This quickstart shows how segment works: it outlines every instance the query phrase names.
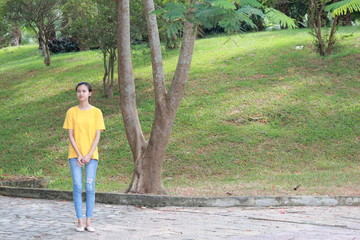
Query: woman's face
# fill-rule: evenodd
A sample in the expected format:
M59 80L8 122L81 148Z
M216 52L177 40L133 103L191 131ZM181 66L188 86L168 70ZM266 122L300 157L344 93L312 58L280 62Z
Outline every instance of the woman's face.
M81 85L77 87L77 97L80 102L88 101L89 97L91 96L91 92L89 92L88 87L85 85Z

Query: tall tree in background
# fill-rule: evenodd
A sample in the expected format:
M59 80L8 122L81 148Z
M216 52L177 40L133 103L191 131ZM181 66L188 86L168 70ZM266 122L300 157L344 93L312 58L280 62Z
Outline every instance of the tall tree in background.
M11 34L10 32L11 40L10 45L13 46L17 46L21 45L22 41L22 34L20 24L18 22L14 22L12 23L11 24Z
M164 9L155 12L153 0L143 0L145 12L152 60L154 95L155 93L155 111L151 134L149 140L146 140L142 131L137 111L135 85L132 67L130 44L130 13L129 0L117 0L118 30L118 67L120 94L120 106L127 137L135 163L133 178L127 191L132 193L159 194L166 194L161 178L162 166L177 110L184 92L184 88L188 77L196 37L196 26L201 25L220 25L227 31L238 31L242 22L254 25L249 17L253 11L253 6L260 6L256 0L247 0L248 5L241 9L237 9L233 3L226 0L210 1L177 1L177 3L171 3ZM159 33L156 15L152 13L163 14L170 24L169 33L182 31L182 42L177 65L170 87L166 89ZM293 20L275 10L268 9L269 18L277 18L281 24L293 26Z
M59 10L59 6L60 2L56 0L15 0L13 1L8 1L5 6L6 11L8 19L13 20L14 22L18 21L24 25L29 27L33 30L37 37L39 42L40 47L44 56L44 62L46 66L49 66L51 62L49 49L48 44L48 40L54 37L55 32L59 22L61 18L61 13Z
M11 32L12 30L12 23L6 17L6 12L5 8L7 0L1 0L0 3L0 47L7 46L9 45L12 40Z
M107 0L97 0L97 5L98 11L95 20L93 35L94 40L98 43L102 52L104 69L103 82L104 96L107 98L112 98L113 96L114 80L115 66L117 58L117 25L115 7L115 2Z
M116 19L115 2L107 0L69 0L62 8L63 14L67 20L67 24L63 32L66 35L76 40L82 49L100 48L103 60L104 72L102 81L105 97L109 98L113 97L114 77L116 60L117 58L117 34Z
M81 50L88 50L93 47L95 47L99 44L93 42L91 38L95 35L93 34L95 22L95 18L97 14L97 8L96 4L94 0L68 0L61 8L61 9L66 20L66 26L62 31L63 35L70 37L75 40L78 44Z
M6 11L7 5L10 0L0 0L0 47L9 45L14 46L18 46L20 45L22 41L22 37L21 26L19 22L19 19L9 19L8 14Z

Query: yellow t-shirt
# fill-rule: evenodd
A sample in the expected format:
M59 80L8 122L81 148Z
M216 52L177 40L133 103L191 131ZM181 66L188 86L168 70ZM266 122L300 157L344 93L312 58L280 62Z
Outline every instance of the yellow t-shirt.
M93 106L89 110L83 111L77 106L71 108L67 111L66 116L63 127L65 129L73 129L74 137L77 146L80 152L83 156L87 155L91 148L93 142L96 135L96 130L105 131L105 126L101 110ZM68 158L78 158L77 154L74 149L70 142L69 147L69 151ZM98 149L97 147L91 158L98 160Z

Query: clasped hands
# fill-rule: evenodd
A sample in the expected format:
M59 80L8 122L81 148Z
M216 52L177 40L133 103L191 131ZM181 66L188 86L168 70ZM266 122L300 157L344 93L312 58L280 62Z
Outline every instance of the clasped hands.
M91 159L91 156L89 155L83 156L79 155L77 159L78 166L80 167L84 166L84 165L89 163Z

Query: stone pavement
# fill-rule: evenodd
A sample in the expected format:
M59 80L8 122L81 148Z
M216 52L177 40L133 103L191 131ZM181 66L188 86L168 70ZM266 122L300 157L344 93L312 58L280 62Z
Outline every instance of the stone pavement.
M273 239L280 240L337 239L360 240L360 207L353 206L319 207L259 207L255 208L239 207L221 208L217 207L207 208L164 207L158 208L145 208L123 205L113 205L96 203L93 224L97 231L93 233L86 232L78 233L74 229L76 221L72 201L63 201L16 198L0 196L0 240L15 239L104 239L108 240L115 239L180 239L184 240L197 239L229 239L234 240L241 239L258 240Z

